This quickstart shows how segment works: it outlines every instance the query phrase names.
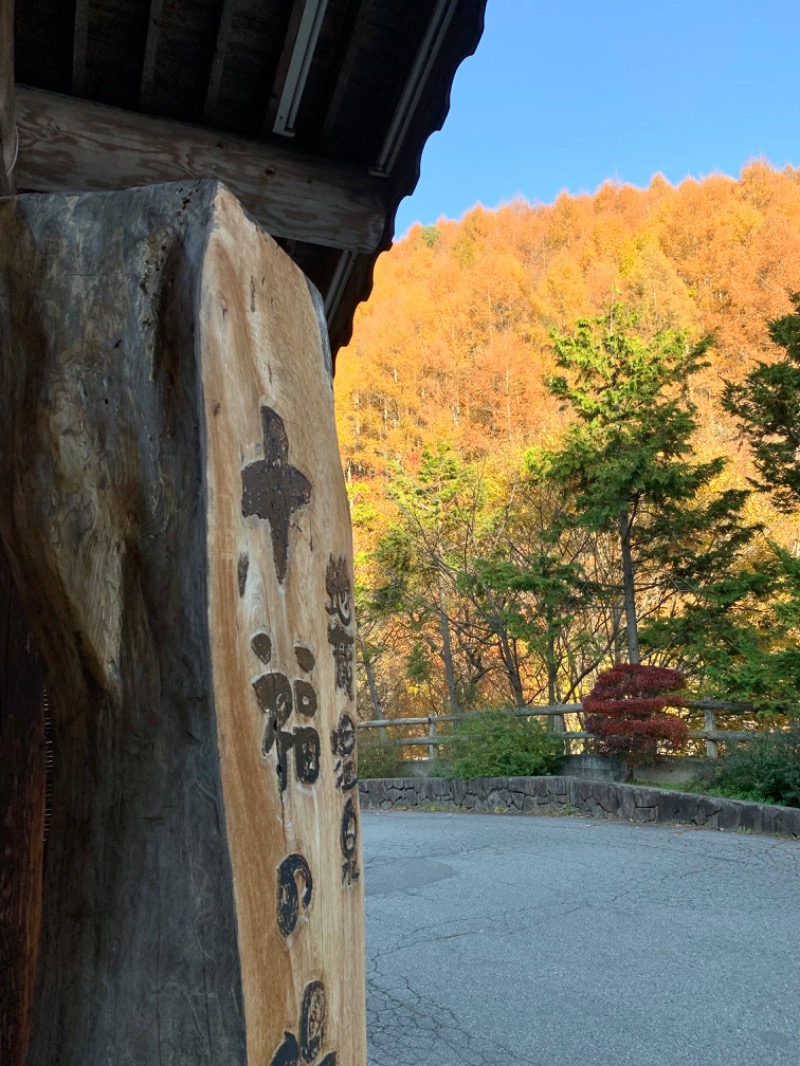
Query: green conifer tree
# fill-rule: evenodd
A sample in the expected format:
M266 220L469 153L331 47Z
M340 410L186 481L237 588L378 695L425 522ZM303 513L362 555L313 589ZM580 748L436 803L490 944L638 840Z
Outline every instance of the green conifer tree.
M742 508L748 493L740 490L714 491L713 484L726 465L722 457L699 463L692 459L692 438L697 426L697 414L688 389L692 376L705 366L710 337L691 346L685 331L664 329L648 337L639 331L637 316L616 303L601 317L579 320L573 333L552 335L559 375L547 379L549 390L571 409L575 417L560 447L542 452L543 475L572 499L566 521L617 538L621 571L616 592L622 600L629 662L640 662L640 600L646 595L656 614L692 597L724 575L755 530L742 521Z
M727 383L722 401L724 409L734 416L751 447L759 477L757 487L770 494L779 508L788 513L797 511L800 506L800 293L792 297L796 312L781 317L768 323L768 331L773 342L785 350L783 358L771 364L760 360L740 384Z

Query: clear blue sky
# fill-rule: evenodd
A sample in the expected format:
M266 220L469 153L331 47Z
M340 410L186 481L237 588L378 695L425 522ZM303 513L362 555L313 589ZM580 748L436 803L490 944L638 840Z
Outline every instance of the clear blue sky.
M458 68L445 127L427 142L418 190L399 207L396 232L400 237L415 220L429 225L442 215L456 219L477 202L491 208L520 194L532 201L551 203L561 190L593 192L607 177L642 186L659 170L674 184L685 177L720 172L736 176L747 161L760 156L779 167L800 164L800 0L572 0L488 0L485 31L476 53Z

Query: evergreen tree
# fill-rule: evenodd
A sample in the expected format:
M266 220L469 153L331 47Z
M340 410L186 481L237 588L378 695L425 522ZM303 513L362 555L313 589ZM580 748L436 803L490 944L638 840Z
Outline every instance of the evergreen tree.
M692 438L697 426L697 412L689 392L690 378L705 366L710 337L690 346L685 330L663 329L648 337L639 332L637 316L615 303L604 316L579 320L574 333L552 335L557 365L565 373L549 378L548 387L576 416L559 447L542 453L544 476L572 497L570 523L615 536L619 547L620 571L617 589L623 604L629 661L640 662L641 602L646 598L648 613L663 613L666 604L694 594L724 573L755 531L741 520L746 491L713 492L713 483L727 464L723 457L695 463L692 458Z
M793 296L795 312L767 323L772 342L785 350L783 358L773 363L759 361L740 384L727 383L722 401L723 407L738 420L739 427L749 442L760 478L755 484L772 496L777 506L785 512L796 512L800 506L800 293Z
M800 511L800 294L793 294L794 312L769 321L767 328L773 343L784 350L784 356L773 364L760 361L738 385L727 381L722 401L724 409L736 418L740 430L750 445L758 476L752 484L771 496L778 509L789 515ZM770 610L762 614L760 624L745 639L740 653L733 661L732 676L745 696L772 710L788 710L796 714L800 684L800 652L797 638L800 631L800 559L779 545L771 543L772 556L763 563L762 574Z

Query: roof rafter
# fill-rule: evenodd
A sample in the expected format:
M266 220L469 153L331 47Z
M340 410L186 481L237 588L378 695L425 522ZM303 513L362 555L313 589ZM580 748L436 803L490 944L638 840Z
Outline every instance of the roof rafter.
M75 96L83 96L86 92L86 73L88 49L88 8L89 0L75 0L75 14L73 40L72 91Z
M232 31L236 0L223 0L217 33L215 49L210 71L204 107L204 121L211 124L216 116L223 72L228 51Z
M335 126L349 82L356 67L359 51L362 45L360 32L365 20L366 0L353 0L350 12L350 21L346 35L347 43L340 63L332 93L324 117L320 139L322 150L329 150L332 143Z
M147 111L153 107L158 50L160 40L163 9L163 0L150 0L150 8L139 99L139 106Z

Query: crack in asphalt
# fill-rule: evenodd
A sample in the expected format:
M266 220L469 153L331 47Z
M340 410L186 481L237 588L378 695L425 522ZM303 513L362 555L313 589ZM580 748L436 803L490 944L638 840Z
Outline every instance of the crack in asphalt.
M412 988L409 979L402 975L382 973L377 965L367 974L367 1025L369 1040L369 1066L418 1066L422 1062L436 1062L438 1066L499 1066L500 1062L506 1061L525 1066L543 1066L543 1061L520 1057L519 1050L493 1040L471 1034L452 1010L443 1006L428 994L424 998Z
M598 959L606 950L631 952L630 945L609 948L585 919L598 913L624 924L637 921L643 906L658 914L702 900L719 884L729 890L769 869L770 883L785 886L787 900L800 880L800 841L754 839L710 829L660 826L580 821L562 825L568 834L578 832L581 838L520 833L485 845L471 842L460 819L433 833L425 840L400 839L371 849L365 838L365 878L368 928L381 929L373 948L368 934L367 1002L369 1066L494 1066L504 1063L539 1066L552 1060L552 1048L542 1046L543 1058L526 1057L538 1050L538 1025L544 1042L553 1020L537 1013L535 983L517 1008L498 1012L511 1030L482 1030L478 1018L487 1014L471 1007L489 980L471 960L504 959L521 937L536 952L538 931L564 923L585 928ZM509 873L522 843L537 870L541 866L544 889L528 897ZM469 914L473 864L494 870L491 904ZM471 941L482 946L437 953L415 954L434 944ZM558 896L561 866L569 870L569 895ZM665 944L666 956L686 956L686 946ZM625 838L602 829L622 825ZM424 832L421 814L410 831ZM787 1038L777 1030L769 1033L772 1042ZM488 982L483 1004L496 992ZM449 861L453 872L443 877L441 867ZM527 980L546 971L528 968ZM419 922L406 922L408 914L429 919ZM626 831L636 834L634 853ZM738 906L749 907L753 890ZM548 942L560 942L558 930ZM750 1060L730 1059L731 1066ZM706 950L703 942L690 953ZM464 990L453 996L456 983ZM370 897L370 884L379 886ZM606 870L598 881L597 869Z

